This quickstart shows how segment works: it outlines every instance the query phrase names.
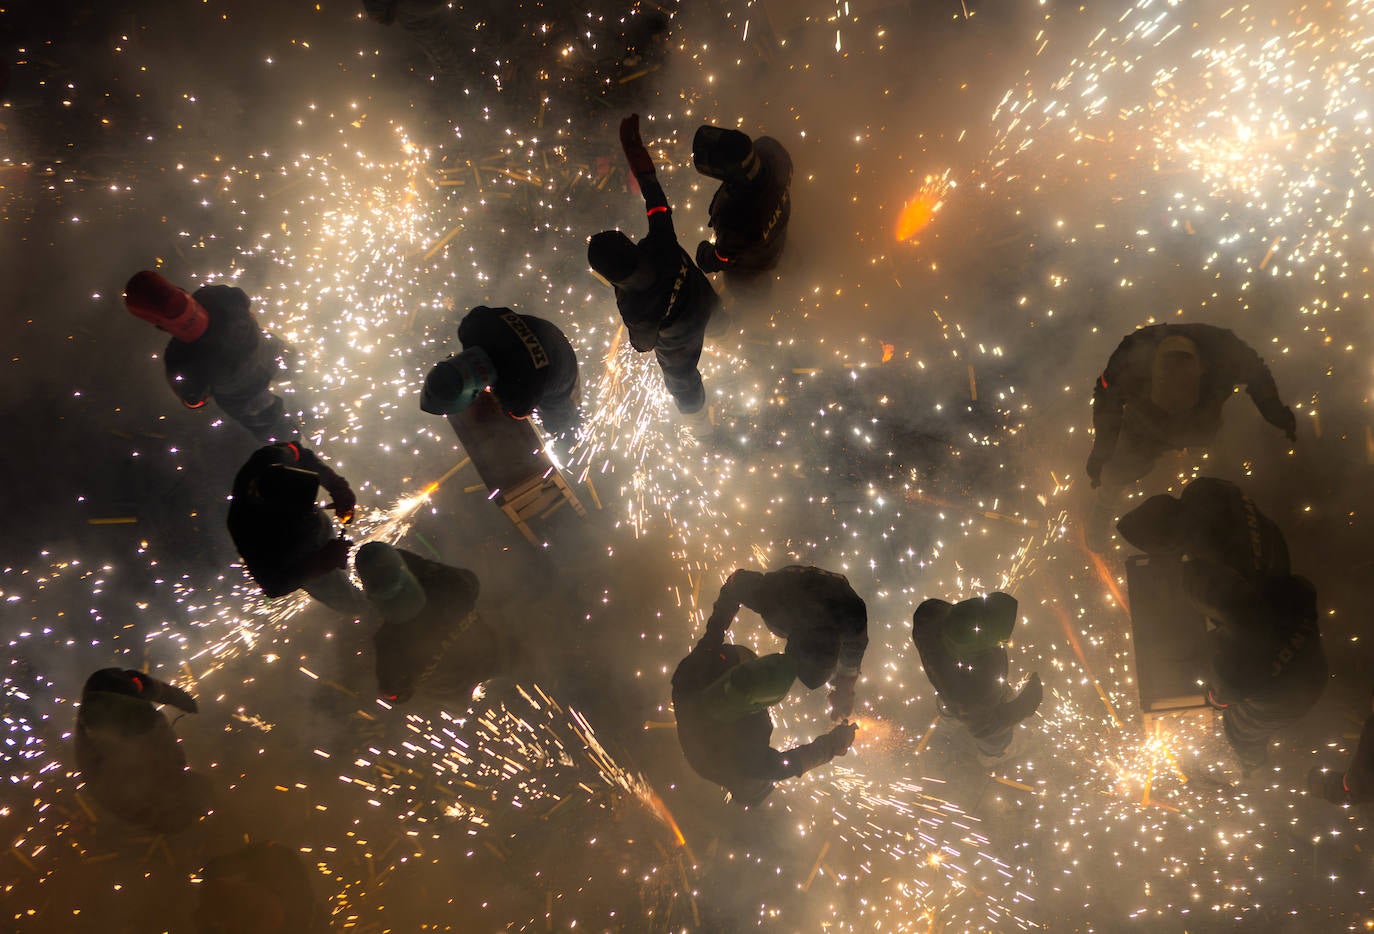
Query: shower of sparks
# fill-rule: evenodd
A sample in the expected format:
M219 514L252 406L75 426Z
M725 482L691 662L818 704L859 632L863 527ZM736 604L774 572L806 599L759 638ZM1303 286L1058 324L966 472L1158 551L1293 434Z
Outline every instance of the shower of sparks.
M944 205L945 196L954 183L950 180L948 170L941 176L927 176L921 188L914 197L907 201L899 215L895 232L896 239L900 242L906 242L927 228Z
M796 271L774 293L780 313L745 318L708 344L702 364L714 426L679 418L652 358L628 347L607 291L585 275L585 235L606 224L639 234L642 218L618 166L613 130L551 94L580 62L606 77L595 34L613 27L589 13L568 45L550 47L537 27L524 37L547 91L531 124L496 127L489 112L456 129L444 154L398 123L301 101L297 122L324 141L316 152L156 153L149 163L206 208L206 218L173 222L195 281L239 282L251 291L262 323L295 349L286 401L303 415L307 441L353 482L362 502L349 539L402 542L443 483L409 465L456 461L448 426L416 411L417 389L430 364L456 349L455 324L467 307L490 300L557 321L581 359L585 421L566 474L604 490L617 545L661 549L679 571L658 637L657 697L730 570L806 561L845 572L870 605L870 642L851 757L778 788L763 813L788 820L784 844L770 849L693 838L667 808L672 793L617 762L581 715L534 687L423 715L392 709L326 677L327 661L297 655L304 594L266 601L237 566L210 580L171 570L175 556L145 541L127 563L88 563L63 551L0 572L10 651L0 707L9 787L24 792L0 805L13 870L3 885L20 914L58 881L64 857L122 862L65 757L83 671L36 671L30 661L87 648L222 699L230 741L288 763L285 719L255 707L250 683L276 670L341 702L354 754L315 750L323 780L212 763L226 785L273 787L306 810L354 808L369 825L301 843L342 923L384 916L387 872L432 860L436 874L463 872L432 854L439 841L459 834L505 858L554 827L611 856L538 867L529 889L571 904L610 874L631 877L634 891L607 898L634 929L698 928L707 872L783 878L788 892L757 897L757 926L859 930L1054 929L1056 918L1178 927L1199 916L1327 923L1320 895L1295 897L1298 839L1345 847L1361 817L1311 818L1293 775L1277 769L1243 781L1210 715L1183 715L1142 736L1120 567L1082 553L1068 514L1069 481L1027 465L1027 421L1038 416L1047 447L1082 440L1045 421L1061 402L1007 369L1003 330L1054 321L1056 295L1112 251L1114 288L1143 291L1166 240L1207 285L1198 305L1252 293L1264 279L1290 282L1299 314L1264 318L1253 342L1272 358L1302 340L1339 356L1363 346L1369 300L1374 1L1250 5L1138 0L1062 56L1075 32L1048 19L1033 46L1035 68L996 107L991 150L961 177L960 210L979 193L1011 204L1062 249L1042 283L1027 283L991 329L970 319L939 272L888 261L906 304L928 285L919 309L940 335L924 348L900 348L864 333L863 290ZM1012 652L1013 678L1037 669L1048 684L1041 716L1018 731L1018 757L973 774L957 727L939 718L910 646L909 611L927 595L954 599L995 588L1015 593L1022 607ZM685 86L645 122L671 197L687 193L687 142L696 124L736 119L713 110L714 52L679 37ZM928 175L878 250L928 231L955 179ZM810 23L835 59L863 57L862 17L842 2ZM804 741L829 728L815 696L789 699L778 711L775 747ZM853 303L852 341L814 346L806 326ZM770 652L778 643L744 613L731 637ZM1111 193L1099 217L1058 196L1083 189ZM703 203L674 202L684 244ZM108 598L125 581L153 594L133 607ZM759 10L729 10L747 44ZM1316 393L1295 406L1319 427ZM498 207L525 211L514 235ZM925 778L945 759L955 779ZM144 868L134 860L119 884L133 884ZM525 926L553 924L536 906ZM1203 468L1180 463L1179 482Z

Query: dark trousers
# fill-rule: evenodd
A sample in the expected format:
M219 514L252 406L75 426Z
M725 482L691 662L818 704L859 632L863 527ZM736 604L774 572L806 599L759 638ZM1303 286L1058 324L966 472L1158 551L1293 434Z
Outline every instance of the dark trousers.
M279 360L294 358L294 351L276 336L264 335L252 356L244 361L229 378L216 381L211 391L216 403L224 414L244 427L262 444L299 438L300 427L295 417L287 413L282 399L271 391L272 380L279 374Z
M1242 765L1247 768L1255 768L1263 764L1266 758L1268 744L1275 733L1299 720L1305 709L1295 709L1290 705L1268 701L1243 700L1230 703L1223 712L1223 723L1225 734Z
M962 724L969 732L979 752L988 756L1000 756L1009 746L1013 738L1016 721L1012 721L1005 715L1000 694L996 701L974 706L949 704L941 697L940 704L941 712Z
M580 387L575 371L570 386L557 388L547 393L540 401L537 409L546 432L551 435L560 435L577 428L580 423Z
M261 443L269 443L299 438L300 426L295 417L286 413L283 400L265 387L258 393L246 397L216 396L216 401L224 414L244 427Z
M718 303L713 300L702 308L683 315L671 325L660 330L654 352L663 374L666 388L675 400L679 411L688 415L700 411L705 404L706 395L698 364L702 352L706 329Z

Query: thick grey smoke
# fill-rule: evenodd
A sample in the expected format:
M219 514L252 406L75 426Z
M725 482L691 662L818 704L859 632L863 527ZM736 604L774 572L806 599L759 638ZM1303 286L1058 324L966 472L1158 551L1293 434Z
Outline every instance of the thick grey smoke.
M0 176L3 417L13 440L0 465L9 521L0 559L10 767L0 827L16 855L5 902L17 930L191 930L197 868L252 837L299 850L336 928L703 930L1174 928L1296 930L1355 925L1368 901L1366 822L1300 794L1308 766L1344 762L1370 686L1363 594L1369 468L1367 191L1354 181L1339 276L1284 259L1313 234L1275 208L1209 194L1186 159L1152 163L1133 106L1159 106L1156 69L1179 68L1180 97L1193 60L1175 50L1252 41L1200 2L1168 17L1201 24L1109 87L1118 134L1094 149L1054 122L1022 153L999 105L1035 89L1034 122L1049 121L1052 84L1140 18L1055 4L685 4L657 40L645 5L451 4L441 15L458 69L434 78L425 37L370 21L353 2L288 2L9 10ZM351 479L365 510L390 511L463 459L448 426L418 411L418 379L457 345L456 322L475 304L505 305L558 322L578 346L585 400L631 399L603 446L568 471L592 516L580 521L566 507L540 524L547 547L527 547L466 469L417 509L401 547L477 572L482 616L524 640L530 656L470 710L377 705L370 625L341 622L320 605L274 620L254 597L224 527L229 487L255 442L213 411L184 411L162 381L162 335L124 312L119 291L132 271L155 267L181 285L232 279L307 361L286 397L305 413L307 442ZM1110 594L1124 551L1100 574L1077 542L1092 383L1123 334L1166 319L1228 326L1263 354L1302 423L1296 454L1239 394L1212 451L1165 460L1140 489L1152 494L1194 471L1239 481L1287 533L1295 567L1317 583L1333 677L1324 703L1273 747L1274 771L1238 789L1223 767L1213 803L1193 770L1226 758L1219 731L1190 721L1164 756L1140 739L1128 618ZM794 563L842 570L869 605L859 749L743 813L685 765L673 731L668 682L730 570ZM642 201L625 176L616 126L638 111L688 252L704 237L713 182L691 168L691 133L704 121L778 138L797 166L787 252L770 293L733 296L734 330L702 358L718 429L705 446L684 437L650 362L611 353L618 325L612 293L586 270L585 238L606 227L643 235ZM177 721L188 759L216 788L216 811L190 830L159 840L120 823L77 794L69 743L82 681L108 665L143 667L197 690L202 712ZM910 611L926 596L952 599L1005 586L1021 601L1011 677L1039 670L1048 698L993 779L937 707L910 642ZM801 743L830 727L819 692L780 707L774 745ZM611 782L591 761L569 708L582 713L619 767L646 776L657 800ZM903 244L895 234L900 208L940 175L952 182L930 224ZM774 652L779 643L746 611L731 638ZM1181 221L1176 192L1226 208ZM484 747L510 759L503 776L476 771ZM1361 28L1332 14L1312 28L1349 37ZM655 426L642 442L628 428L646 403ZM541 685L560 707L538 706L515 683ZM1349 129L1358 100L1329 117Z

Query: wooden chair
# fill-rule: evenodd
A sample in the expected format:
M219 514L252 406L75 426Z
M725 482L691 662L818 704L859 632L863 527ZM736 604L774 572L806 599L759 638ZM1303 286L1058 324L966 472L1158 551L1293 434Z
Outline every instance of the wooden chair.
M502 410L492 393L484 391L470 407L448 419L483 483L492 494L491 498L532 545L538 546L541 542L528 525L528 520L545 518L569 503L579 516L586 517L587 511L561 473L548 457L538 433L528 420L512 418Z

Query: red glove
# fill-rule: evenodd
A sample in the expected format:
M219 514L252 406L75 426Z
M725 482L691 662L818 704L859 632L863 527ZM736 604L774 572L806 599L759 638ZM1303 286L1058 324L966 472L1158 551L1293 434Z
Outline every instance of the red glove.
M639 114L633 114L622 120L619 131L621 143L633 174L637 176L654 173L654 166L650 155L641 138L639 127Z

